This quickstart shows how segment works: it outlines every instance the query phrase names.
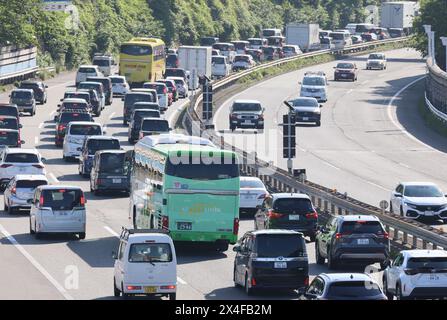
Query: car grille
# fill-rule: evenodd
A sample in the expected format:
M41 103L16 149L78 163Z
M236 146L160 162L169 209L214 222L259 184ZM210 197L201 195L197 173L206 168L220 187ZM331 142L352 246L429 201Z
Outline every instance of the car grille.
M297 116L301 117L306 116L312 116L315 114L311 112L297 112Z
M238 119L244 120L248 120L257 119L257 116L251 115L240 115L239 114Z
M439 211L441 208L441 206L437 205L438 206L422 205L415 206L417 207L415 208L419 211L425 212L426 211Z

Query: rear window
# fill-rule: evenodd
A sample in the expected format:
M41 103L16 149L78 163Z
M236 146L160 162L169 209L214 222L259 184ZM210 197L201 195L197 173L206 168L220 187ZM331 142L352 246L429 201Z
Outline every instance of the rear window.
M232 110L233 112L244 111L251 111L255 112L262 111L262 108L260 104L258 103L234 103L233 106Z
M63 104L63 108L68 109L87 109L88 107L89 106L85 103L80 103L64 102Z
M238 50L245 50L248 45L248 43L238 42L236 43L234 43L235 48Z
M145 243L141 244L132 244L129 251L129 262L134 263L161 263L172 262L172 254L170 244L164 243Z
M0 131L0 145L12 146L16 146L18 143L18 132L12 132L4 131Z
M287 46L283 47L283 52L286 52L295 53L296 51L294 47L290 47Z
M328 291L328 297L353 298L370 297L375 296L383 294L382 293L378 285L373 282L355 281L341 281L330 284Z
M262 49L265 54L273 54L275 51L275 49L271 47L267 47Z
M222 51L233 51L235 47L235 46L231 44L232 45L228 44L214 44L213 47L213 49L216 49Z
M331 33L330 36L332 39L337 40L344 40L345 38L345 34L343 33Z
M279 257L290 258L303 256L306 251L304 239L300 235L286 234L267 234L263 235L258 235L256 240L257 242L257 254L258 258L275 258Z
M135 104L134 105L134 110L143 110L147 109L151 110L155 110L159 111L160 109L159 105L155 103L137 103Z
M34 189L39 186L48 184L48 182L44 180L20 180L16 182L16 187L19 188L27 188Z
M216 56L212 57L212 63L217 64L224 64L225 62L225 58L223 57Z
M146 120L144 121L143 121L141 129L143 131L152 131L167 132L169 129L169 125L167 120Z
M166 69L165 74L165 78L170 77L180 77L185 78L186 76L186 74L184 70L182 69Z
M245 56L236 56L234 59L235 62L249 62L249 57Z
M0 117L0 128L5 129L11 129L16 130L18 127L18 122L17 118L8 118Z
M121 153L103 153L105 154L101 154L100 165L100 172L104 173L117 174L123 174L124 170L124 166L125 154Z
M103 91L103 85L100 83L82 83L81 81L78 88L81 89L93 89L100 93Z
M154 110L145 110L143 111L135 112L134 117L135 120L139 122L144 118L160 118L160 114L158 111Z
M36 154L28 153L12 153L6 155L5 162L14 163L38 163L39 161L38 157Z
M260 39L251 39L253 40L249 40L249 42L252 46L253 45L259 46L263 44L263 41Z
M284 214L293 213L309 213L314 211L311 201L309 199L291 198L284 198L282 199L278 199L274 202L273 206L273 210L276 212Z
M115 78L111 78L111 82L114 83L125 83L125 82L124 78L123 78L113 77Z
M129 94L126 94L125 96L125 100L124 105L127 106L131 106L137 102L153 102L153 99L151 94L145 93L133 93Z
M79 68L78 72L81 73L89 73L96 74L96 69L94 68L90 68L86 67L88 68L81 67L83 68Z
M85 100L88 102L90 101L90 94L88 93L66 93L64 97L65 99L70 98L84 99Z
M410 258L407 264L407 267L411 269L421 269L425 268L441 270L446 270L447 272L447 258L445 257L419 257L415 258Z
M122 45L121 48L121 53L124 54L136 56L152 55L152 47L148 46L136 45L129 44L127 45Z
M70 134L73 135L102 135L101 128L100 126L96 125L72 125L70 128Z
M113 139L89 139L89 140L87 144L88 152L89 154L93 154L97 151L102 150L119 150L120 148L120 144L119 140Z
M361 234L365 233L380 234L384 232L384 231L380 222L376 221L344 221L341 227L340 232L344 234Z
M165 90L167 91L167 87L163 84L144 84L143 87L148 89L152 89L156 90L157 94L162 94L166 93Z
M84 204L83 194L81 190L66 189L56 189L54 190L43 190L42 193L41 198L43 198L43 202L42 207L49 207L55 210L71 210L75 207L83 207L85 203Z
M265 188L264 184L259 180L242 180L241 178L240 184L240 188Z
M92 118L90 114L86 113L62 113L60 119L59 123L68 123L74 121L92 121Z
M93 64L98 66L105 67L111 66L111 60L109 59L94 59L93 62Z
M167 56L166 61L169 64L175 64L177 62L178 58L179 57L175 54L171 54Z
M33 94L29 91L13 91L11 94L11 98L16 99L31 99Z
M235 159L228 158L224 159L220 157L212 158L217 161L210 161L213 159L208 159L207 163L205 163L203 158L193 157L186 157L186 161L181 161L177 158L173 160L172 155L166 165L166 174L174 177L197 180L206 181L230 179L239 177L239 168ZM184 157L180 157L184 160Z
M6 107L2 106L4 107L0 107L0 115L15 116L19 115L18 114L18 109L15 107Z

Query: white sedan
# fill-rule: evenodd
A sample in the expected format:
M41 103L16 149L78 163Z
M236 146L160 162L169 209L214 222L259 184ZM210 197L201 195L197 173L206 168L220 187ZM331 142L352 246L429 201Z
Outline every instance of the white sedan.
M402 216L415 219L422 217L427 217L438 218L447 221L447 198L436 184L428 182L408 182L404 183L400 183L392 193L390 201L390 211L394 213L398 213Z
M262 181L258 178L254 177L240 177L240 212L255 212L258 206L261 206L269 193L266 188Z
M130 87L125 77L123 76L110 76L109 78L111 79L112 85L112 92L114 96L119 95L124 95L128 92L130 91Z

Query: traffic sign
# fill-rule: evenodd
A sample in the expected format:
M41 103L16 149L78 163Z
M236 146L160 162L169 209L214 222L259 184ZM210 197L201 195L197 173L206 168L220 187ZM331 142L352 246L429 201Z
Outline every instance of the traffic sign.
M212 119L213 115L213 86L206 81L203 85L203 120L208 120Z
M288 159L292 159L296 157L296 132L295 123L294 123L292 114L288 114L283 116L283 158Z

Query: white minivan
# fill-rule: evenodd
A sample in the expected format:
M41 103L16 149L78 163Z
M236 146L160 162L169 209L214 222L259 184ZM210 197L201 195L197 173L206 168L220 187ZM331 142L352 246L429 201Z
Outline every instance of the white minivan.
M81 188L76 186L54 185L45 185L36 187L33 198L26 201L31 205L30 214L30 234L34 234L37 239L44 233L64 233L77 234L80 239L85 239L86 233L86 200L83 192Z
M84 82L90 77L102 77L103 75L98 66L94 65L81 65L78 69L76 76L76 79L75 84L77 88L80 82Z
M82 148L85 139L89 136L97 136L104 135L105 133L100 123L86 122L78 121L80 122L69 122L64 139L63 146L63 159L66 161L71 158L78 158L81 154Z
M228 62L227 57L223 56L212 56L212 71L211 73L213 78L219 78L228 76L230 73L231 66Z
M332 32L330 35L331 39L332 37L332 42L334 45L335 49L342 49L346 46L348 46L352 45L352 40L351 35L349 32L345 31L340 31L336 32Z
M161 230L129 229L123 228L120 237L118 252L112 254L115 260L114 269L114 296L118 298L121 294L124 298L130 295L168 296L170 300L176 300L177 282L177 264L175 248L172 239L166 232Z

